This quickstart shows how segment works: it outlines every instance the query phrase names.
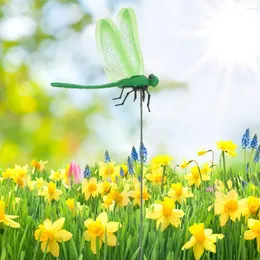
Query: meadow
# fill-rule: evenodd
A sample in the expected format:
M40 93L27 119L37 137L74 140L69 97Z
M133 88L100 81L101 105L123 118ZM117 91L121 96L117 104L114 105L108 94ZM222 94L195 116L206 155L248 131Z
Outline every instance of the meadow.
M104 157L104 161L92 166L87 165L83 171L74 161L61 169L51 169L47 161L33 161L23 166L16 165L9 168L1 169L0 208L0 259L47 259L139 259L140 213L140 155L145 160L143 197L144 207L143 234L143 259L260 259L259 253L260 249L259 193L258 167L260 152L256 135L250 140L248 129L242 137L243 163L237 167L233 162L238 146L229 140L217 142L217 146L200 151L191 158L179 164L175 163L174 158L168 155L159 155L147 161L147 149L143 146L138 152L134 147L126 163L114 163L107 151ZM202 156L204 163L200 164L195 160ZM215 162L216 155L220 155L220 161Z

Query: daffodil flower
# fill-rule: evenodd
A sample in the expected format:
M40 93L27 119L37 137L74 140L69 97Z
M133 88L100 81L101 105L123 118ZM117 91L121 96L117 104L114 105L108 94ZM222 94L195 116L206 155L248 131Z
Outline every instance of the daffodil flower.
M165 197L163 202L159 203L152 204L152 208L151 210L147 210L146 217L146 218L150 219L154 219L157 220L156 224L157 230L160 226L161 231L164 231L170 224L177 228L181 223L180 218L184 216L184 212L182 210L176 209L175 208L174 200L170 198L166 197Z
M165 166L169 164L170 164L170 162L174 159L171 156L167 155L157 155L156 157L152 158L151 163L152 166L156 167Z
M97 179L95 177L91 177L88 181L88 179L84 179L82 182L82 192L85 196L86 201L87 200L91 197L95 197L98 196L99 192L99 187L100 187L97 182Z
M220 234L212 234L212 230L210 229L204 229L204 224L202 223L196 224L196 222L193 226L189 227L189 232L193 235L189 241L183 245L182 250L193 248L194 256L196 260L199 260L203 254L205 249L213 253L216 253L216 248L215 244L216 242L224 237L224 235Z
M255 217L259 209L260 203L260 199L253 196L251 196L247 198L241 200L240 209L242 216L246 216L245 217L246 222L250 216L251 217L253 214Z
M8 215L5 214L5 205L4 201L0 200L0 223L3 223L8 226L15 228L20 228L20 224L19 223L12 220L13 219L18 218L18 216Z
M179 202L181 205L183 202L186 203L186 198L189 198L194 196L188 187L183 187L181 183L174 183L170 185L172 186L171 187L168 193L168 196L174 200Z
M46 219L43 224L40 224L38 229L35 231L34 235L35 239L40 241L41 243L41 248L42 252L46 252L46 253L50 252L54 257L58 257L59 255L59 250L60 252L59 244L56 242L65 242L71 239L73 234L64 229L61 228L63 227L65 220L65 218L60 218L53 223L49 220L51 219Z
M236 191L235 190L231 190L226 195L218 191L215 194L215 196L216 200L214 205L215 215L220 215L220 226L225 226L229 218L235 223L236 219L240 219L241 213L240 209L241 201L238 201L238 195Z
M41 190L38 193L39 196L44 196L48 202L51 202L52 200L56 200L56 201L60 199L60 195L62 194L62 191L56 188L56 184L52 182L48 183L48 186L43 186Z
M137 203L140 207L141 201L141 197L140 182L136 179L133 180L134 184L134 190L129 191L129 196L133 198L133 205L135 206ZM149 195L148 190L145 184L146 183L143 183L142 196L143 201L145 201L149 199L150 197L150 193Z
M34 172L35 170L42 171L45 169L45 165L49 162L48 161L44 161L40 160L41 161L33 160L32 160L31 164L34 168Z
M84 239L88 241L91 241L91 249L93 254L97 254L97 244L96 242L98 238L99 246L101 248L103 243L108 244L106 245L115 247L117 243L117 239L116 236L112 233L116 232L121 225L117 222L108 222L108 217L106 212L101 212L103 213L99 214L95 221L92 219L87 219L84 223L85 226L87 230L84 233Z
M237 145L235 144L230 140L222 141L221 139L218 143L217 141L217 148L221 150L231 156L236 156L236 149Z
M246 240L250 240L257 239L257 249L259 253L260 251L260 221L255 219L248 219L248 226L250 230L245 231L244 235L244 239Z

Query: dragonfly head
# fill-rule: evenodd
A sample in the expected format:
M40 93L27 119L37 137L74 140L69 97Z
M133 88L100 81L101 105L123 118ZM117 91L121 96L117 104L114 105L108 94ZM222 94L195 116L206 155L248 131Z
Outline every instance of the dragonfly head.
M150 74L148 79L149 81L149 85L153 87L156 87L158 85L159 81L158 77L154 76L156 75Z

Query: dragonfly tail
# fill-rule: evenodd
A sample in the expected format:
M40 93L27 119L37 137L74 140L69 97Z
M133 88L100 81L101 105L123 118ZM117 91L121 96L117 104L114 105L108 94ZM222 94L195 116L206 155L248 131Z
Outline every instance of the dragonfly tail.
M50 85L54 87L65 88L82 89L98 89L105 88L118 87L118 83L117 82L100 85L97 85L89 86L73 84L67 83L54 82Z

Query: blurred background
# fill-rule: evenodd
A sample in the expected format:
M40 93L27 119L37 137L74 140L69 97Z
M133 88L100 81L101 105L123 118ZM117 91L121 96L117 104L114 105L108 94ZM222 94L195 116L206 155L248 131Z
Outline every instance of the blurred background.
M119 89L92 90L73 90L52 88L49 82L56 81L90 85L107 83L95 42L95 25L98 19L108 17L115 19L119 9L123 7L134 7L138 22L141 47L145 63L145 74L153 73L160 78L160 86L152 91L151 112L144 110L144 141L150 157L158 153L169 153L175 158L177 163L184 158L190 159L198 149L215 148L216 141L223 139L231 139L238 144L245 129L249 127L252 134L260 132L259 100L260 94L260 1L178 0L174 1L138 0L127 1L113 0L52 0L48 1L36 0L0 0L0 165L24 164L33 160L47 160L53 165L58 165L74 160L82 164L95 162L103 159L105 150L109 151L114 161L125 160L130 152L133 145L139 147L139 116L138 103L132 103L131 97L123 107L115 107L112 98L119 96Z

